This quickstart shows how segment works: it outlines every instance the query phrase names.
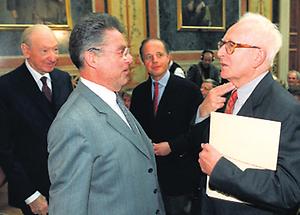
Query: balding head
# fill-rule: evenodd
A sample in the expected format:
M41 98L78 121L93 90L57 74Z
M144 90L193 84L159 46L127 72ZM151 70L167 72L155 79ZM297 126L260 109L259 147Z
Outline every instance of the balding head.
M21 47L23 55L27 60L31 67L38 72L42 74L52 72L57 62L58 58L58 43L54 34L50 28L45 25L38 24L25 29L22 35L22 40Z
M25 29L22 35L21 39L21 43L24 43L30 46L32 45L32 35L37 35L35 34L43 35L52 36L54 37L56 41L56 38L54 34L50 28L46 25L41 24L37 24L35 25L34 25Z

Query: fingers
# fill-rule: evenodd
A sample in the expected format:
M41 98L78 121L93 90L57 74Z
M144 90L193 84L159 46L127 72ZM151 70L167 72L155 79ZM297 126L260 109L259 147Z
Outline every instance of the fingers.
M206 96L204 100L201 104L199 110L199 115L202 117L207 117L211 112L216 111L216 110L221 108L225 105L226 99L226 98L222 96L236 88L235 87L231 82L224 84L214 88L213 89L209 91L208 95Z
M231 82L227 82L229 83L226 83L217 87L216 87L212 89L215 94L215 95L220 96L222 96L236 88Z
M46 198L44 196L40 195L38 198L31 203L29 205L31 209L32 213L42 215L47 215L48 211L48 204Z

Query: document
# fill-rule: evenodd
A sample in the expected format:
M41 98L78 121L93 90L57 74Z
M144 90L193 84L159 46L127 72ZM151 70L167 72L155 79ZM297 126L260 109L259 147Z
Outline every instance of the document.
M277 161L279 144L281 123L274 121L247 117L214 112L211 115L209 144L215 147L224 157L232 162L242 170L249 168L263 169L276 170ZM209 187L209 178L208 176L206 192L208 196L225 200L232 201L241 202L241 201L231 196L227 196L217 191L211 190Z

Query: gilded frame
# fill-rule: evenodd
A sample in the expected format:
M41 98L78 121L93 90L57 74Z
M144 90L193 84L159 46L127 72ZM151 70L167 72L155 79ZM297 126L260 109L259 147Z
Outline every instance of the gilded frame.
M62 24L55 24L57 23L51 24L44 23L50 27L50 28L58 30L68 30L72 29L73 26L71 12L71 6L70 1L72 0L64 0L65 2L66 21L66 23ZM7 30L22 29L26 28L35 24L37 24L38 23L22 24L14 24L16 23L8 24L1 24L1 21L0 23L0 30Z
M226 13L225 15L226 0L216 0L215 3L205 5L204 0L177 0L177 30L196 30L200 29L211 30L217 30L224 31L226 24ZM190 8L190 11L188 11L188 4L191 4L191 2L198 2L196 7L195 5L192 6L190 5L193 9ZM196 13L196 8L201 8L200 12ZM216 16L217 12L222 14L220 16ZM204 15L202 14L204 10ZM190 15L192 12L192 16Z

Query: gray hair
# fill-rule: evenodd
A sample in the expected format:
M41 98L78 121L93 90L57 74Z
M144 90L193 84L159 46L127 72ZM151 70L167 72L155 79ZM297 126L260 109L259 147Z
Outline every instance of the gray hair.
M204 78L203 83L210 83L214 86L212 87L215 87L219 85L218 82L212 79L208 78L209 79L205 79Z
M115 29L122 33L124 32L123 27L120 23L117 18L104 13L105 14L95 13L91 13L83 19L77 24L75 26L71 33L69 43L69 51L71 59L77 68L82 68L84 60L83 53L91 48L96 45L103 43L105 38L105 31Z
M258 42L258 44L253 44L257 46L261 46L265 47L267 60L267 61L271 67L272 65L275 57L282 45L282 36L278 29L278 27L265 17L259 14L251 13L250 12L243 15L238 22L238 23L242 23L247 22L248 28L249 29L246 33L249 37L256 38L257 38Z
M295 73L296 75L297 80L300 80L300 72L299 72L296 70L291 70L287 73L291 74L289 73Z
M34 32L37 32L42 30L46 31L50 31L48 32L52 34L54 35L54 34L50 28L46 25L42 24L38 24L31 26L25 29L22 34L21 39L21 43L24 43L28 45L29 46L31 46L32 45L31 36Z

